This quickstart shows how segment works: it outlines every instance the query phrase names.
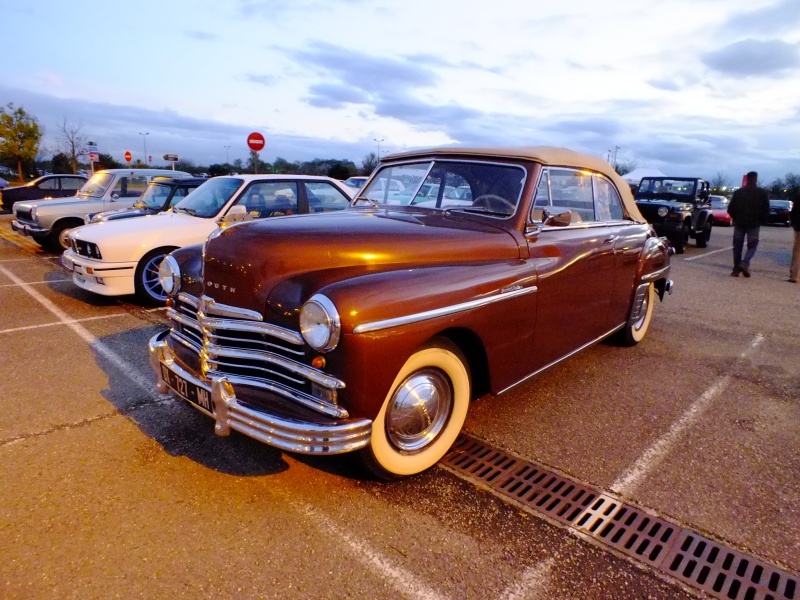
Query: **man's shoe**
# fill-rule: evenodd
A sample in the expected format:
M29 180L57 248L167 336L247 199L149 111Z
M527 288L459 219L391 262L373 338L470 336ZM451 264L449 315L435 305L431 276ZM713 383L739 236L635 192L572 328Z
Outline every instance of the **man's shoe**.
M751 276L749 269L746 265L742 264L740 268L743 275L748 278Z
M741 271L740 267L739 266L735 266L732 271L731 274L732 277L738 277Z
M786 280L789 282L794 283L798 283L798 281L799 280L790 278Z

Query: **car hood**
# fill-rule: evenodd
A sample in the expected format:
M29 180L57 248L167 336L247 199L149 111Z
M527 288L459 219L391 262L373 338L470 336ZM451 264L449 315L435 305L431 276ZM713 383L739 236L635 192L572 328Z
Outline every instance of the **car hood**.
M195 217L182 213L159 213L152 215L147 215L136 218L122 219L90 224L74 229L71 234L75 239L94 243L99 246L104 262L122 262L137 261L146 253L153 249L165 247L176 248L205 241L209 234L218 227L214 219Z
M89 218L94 218L99 216L106 220L115 220L141 216L152 214L159 212L157 209L132 207L131 208L110 210L91 214L90 213Z
M56 206L72 204L77 204L89 201L95 201L100 200L102 203L102 199L98 198L88 198L77 196L68 196L68 197L49 199L30 200L17 202L14 204L15 208L42 208L50 206Z
M339 280L384 271L444 264L464 264L469 262L515 260L521 258L519 245L511 233L483 219L429 212L347 210L339 212L280 217L235 225L210 238L206 245L203 277L206 295L219 302L262 312L270 292L277 286L301 288L300 296L307 296L320 287Z

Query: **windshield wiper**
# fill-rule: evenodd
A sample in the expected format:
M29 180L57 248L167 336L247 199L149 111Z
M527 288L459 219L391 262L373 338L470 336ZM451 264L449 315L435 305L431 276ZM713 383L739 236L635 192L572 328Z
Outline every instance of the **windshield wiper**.
M190 215L191 216L196 216L197 212L197 211L191 208L185 207L173 207L174 212L175 211L179 211L184 212Z
M457 211L478 214L485 214L502 216L506 217L509 216L509 213L501 211L494 211L484 207L450 207L445 209L444 212L446 214Z

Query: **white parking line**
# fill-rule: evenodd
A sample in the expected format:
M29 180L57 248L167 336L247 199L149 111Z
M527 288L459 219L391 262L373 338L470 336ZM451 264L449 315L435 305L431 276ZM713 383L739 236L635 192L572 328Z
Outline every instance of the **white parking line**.
M366 543L353 537L350 533L339 527L331 520L308 505L300 505L304 514L312 519L314 524L323 528L327 533L339 538L351 549L354 556L368 567L375 568L387 579L392 583L397 591L409 598L428 600L437 600L443 598L439 593L431 589L421 582L411 573L402 568L391 563L386 557L382 556Z
M714 254L721 252L729 251L733 249L733 246L724 248L704 253L703 254L683 259L686 261L693 261Z
M732 380L732 375L725 375L717 379L672 425L665 435L659 439L645 451L639 459L619 478L610 486L613 491L620 495L630 495L647 472L662 461L672 446L683 433L687 429L691 426L708 407L710 403L726 389ZM758 333L746 350L740 355L739 360L743 360L763 342L764 336Z
M32 286L26 283L1 265L0 272L18 285L46 309L52 313L59 321L71 329L93 349L98 354L110 362L116 367L133 383L142 390L156 397L160 397L155 391L154 383L149 379L131 369L129 364L84 327L71 318Z
M545 594L547 580L555 562L555 558L551 557L539 563L527 568L522 575L521 581L506 589L501 595L498 600L534 600L538 598L548 598Z
M41 281L27 282L28 285L35 285L51 283L66 282L71 282L71 279L59 279L55 280L45 280ZM20 285L16 283L10 284L0 284L0 288L7 287L17 287Z
M55 326L61 326L70 323L76 323L114 318L128 316L130 316L130 313L125 312L113 314L78 319L71 319L68 321L60 321L28 326L0 330L0 334L11 333Z

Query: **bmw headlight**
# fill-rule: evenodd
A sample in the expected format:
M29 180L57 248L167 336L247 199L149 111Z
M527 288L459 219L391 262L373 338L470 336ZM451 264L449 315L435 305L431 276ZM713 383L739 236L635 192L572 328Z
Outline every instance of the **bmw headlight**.
M175 295L179 291L181 283L181 277L180 268L177 262L173 257L168 255L162 261L159 267L159 283L166 294L171 296Z
M665 207L661 206L663 207L659 207L657 213L659 217L663 218L667 216L669 212L669 207Z
M308 300L302 307L299 320L301 333L306 342L314 349L321 352L327 352L335 349L340 338L341 326L339 315L332 301L323 295L317 294Z

